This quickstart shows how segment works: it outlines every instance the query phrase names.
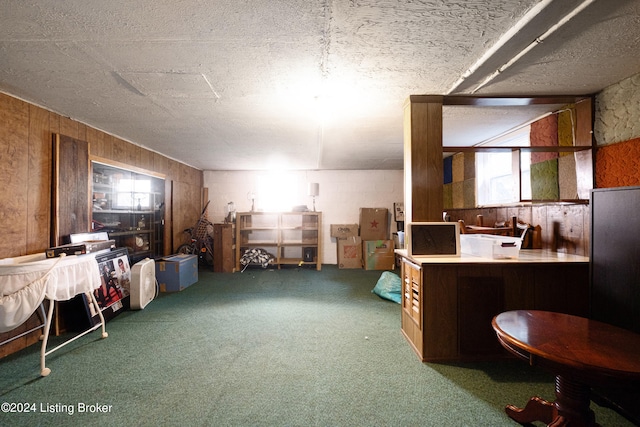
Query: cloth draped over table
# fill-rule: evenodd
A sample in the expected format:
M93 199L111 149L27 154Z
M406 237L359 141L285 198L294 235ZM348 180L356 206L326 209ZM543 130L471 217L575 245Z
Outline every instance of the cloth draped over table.
M92 291L101 285L99 270L95 257L91 255L69 256L48 259L42 254L38 254L0 260L0 332L6 332L16 328L27 320L45 299L60 301L68 300L79 294Z

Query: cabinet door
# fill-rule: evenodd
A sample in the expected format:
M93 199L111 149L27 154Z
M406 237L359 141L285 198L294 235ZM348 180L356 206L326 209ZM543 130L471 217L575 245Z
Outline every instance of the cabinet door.
M415 322L419 329L421 329L422 319L422 296L421 275L421 271L420 267L403 259L402 266L402 307L409 317Z
M422 285L423 293L423 317L424 357L427 361L448 360L453 360L458 357L458 328L457 319L458 311L457 274L459 266L452 264L443 265L433 264L423 264L423 281Z
M504 310L504 291L505 285L501 267L486 266L479 268L467 267L458 276L459 338L459 355L477 356L502 354L503 350L496 337L491 325L492 318Z
M53 193L53 221L51 233L51 246L57 246L70 242L70 234L85 233L90 230L89 189L89 147L87 142L78 140L64 135L53 134L54 162Z
M402 257L401 267L402 283L402 297L401 320L402 331L421 360L424 360L423 332L422 311L423 300L422 295L422 268Z

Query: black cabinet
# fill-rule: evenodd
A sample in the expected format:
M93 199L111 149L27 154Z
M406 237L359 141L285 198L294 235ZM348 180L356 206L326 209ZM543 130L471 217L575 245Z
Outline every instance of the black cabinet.
M608 323L640 333L640 264L638 260L640 249L640 187L622 187L618 188L592 190L591 203L591 303L591 312L594 319Z
M591 318L640 333L640 265L637 258L640 253L640 187L621 187L615 188L592 190L591 198ZM595 392L608 403L635 423L640 425L640 390L599 389Z

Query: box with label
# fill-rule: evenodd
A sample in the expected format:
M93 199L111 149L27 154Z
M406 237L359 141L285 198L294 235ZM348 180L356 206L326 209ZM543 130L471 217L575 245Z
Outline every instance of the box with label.
M359 228L358 224L330 224L330 237L334 237L340 239L350 237L355 237L359 235Z
M176 292L182 290L198 281L198 256L189 254L178 254L165 257L155 262L156 272L156 278L161 292Z
M394 244L392 240L375 240L373 241L363 241L363 252L364 270L395 270L395 261Z
M362 242L360 237L356 236L353 236L337 240L337 251L338 267L341 269L358 269L362 268Z
M385 240L389 239L389 231L388 208L360 208L360 214L359 218L360 224L360 236L363 241L378 240Z

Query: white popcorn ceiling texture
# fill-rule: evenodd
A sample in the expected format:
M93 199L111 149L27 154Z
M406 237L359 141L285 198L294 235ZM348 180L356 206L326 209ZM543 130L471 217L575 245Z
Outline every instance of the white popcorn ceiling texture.
M403 169L402 106L410 94L439 94L516 95L590 95L640 72L640 2L633 0L331 0L134 0L45 0L19 1L0 0L0 91L13 95L203 170L252 170L270 167L274 153L294 169ZM512 108L444 107L444 145L473 145L546 112L541 106ZM494 73L542 35L555 28L553 33L499 74ZM558 25L561 19L582 7L566 24Z

